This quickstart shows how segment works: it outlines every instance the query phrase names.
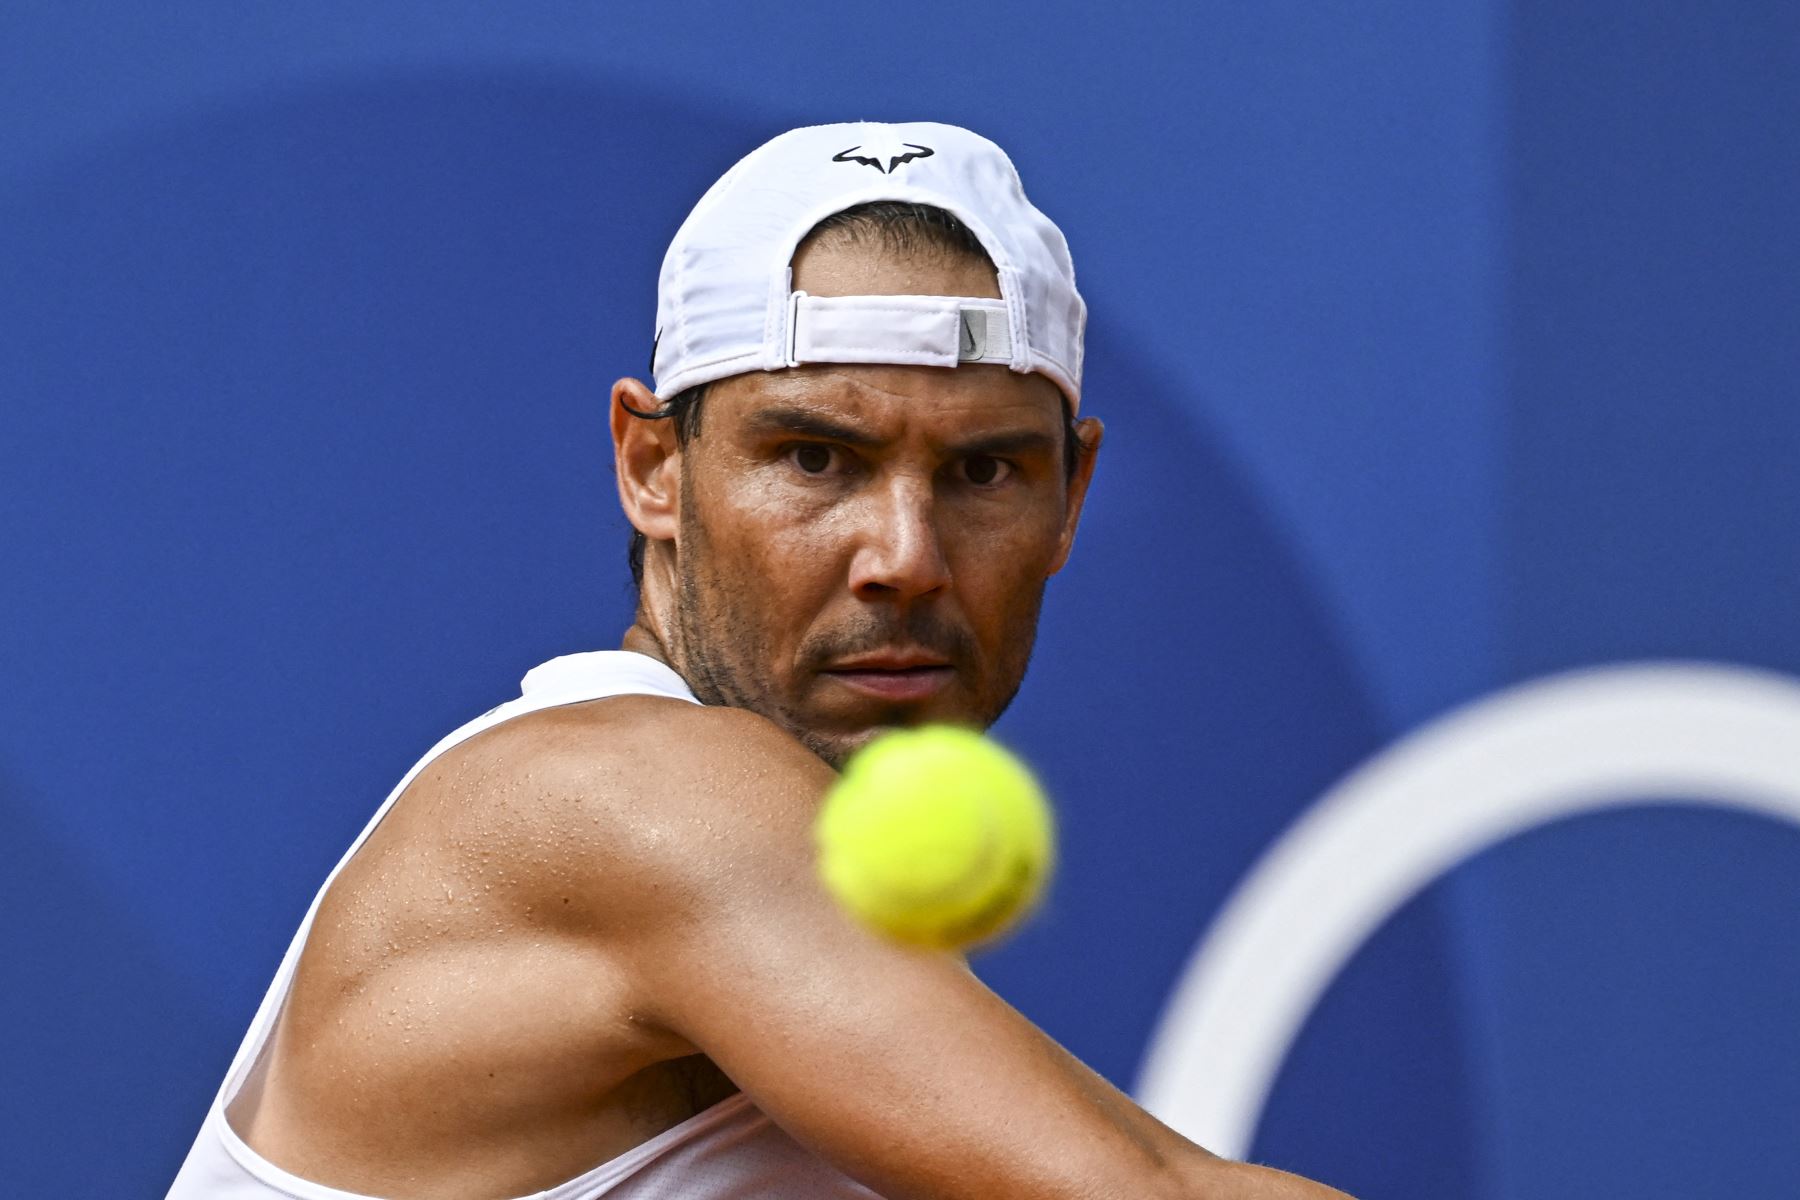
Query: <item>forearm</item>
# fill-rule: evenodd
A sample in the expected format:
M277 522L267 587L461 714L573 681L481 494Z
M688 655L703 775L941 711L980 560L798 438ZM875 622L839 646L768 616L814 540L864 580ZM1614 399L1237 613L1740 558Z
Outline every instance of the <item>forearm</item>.
M1144 1152L1143 1158L1161 1165L1159 1173L1169 1179L1172 1185L1153 1194L1175 1200L1349 1200L1347 1194L1283 1171L1220 1158L1173 1130L1059 1045L1050 1042L1055 1056L1073 1084Z
M1189 1161L1181 1173L1181 1185L1177 1194L1185 1200L1351 1200L1346 1193L1283 1171L1206 1155Z
M1178 1134L1058 1047L1058 1053L1079 1077L1090 1098L1146 1152L1148 1157L1163 1164L1173 1185L1154 1194L1174 1200L1350 1200L1347 1194L1281 1170L1220 1158Z

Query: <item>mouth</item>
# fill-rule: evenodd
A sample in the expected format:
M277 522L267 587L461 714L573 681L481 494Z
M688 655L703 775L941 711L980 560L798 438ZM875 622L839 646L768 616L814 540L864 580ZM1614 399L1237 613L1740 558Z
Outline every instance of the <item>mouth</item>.
M821 674L856 692L887 701L916 701L928 699L950 685L956 674L955 669L939 657L917 654L891 654L862 657L838 663L824 669Z

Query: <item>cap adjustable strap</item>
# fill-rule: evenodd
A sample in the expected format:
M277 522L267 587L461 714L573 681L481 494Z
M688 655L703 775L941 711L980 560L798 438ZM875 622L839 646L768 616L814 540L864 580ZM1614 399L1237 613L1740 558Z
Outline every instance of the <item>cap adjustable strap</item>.
M806 363L869 363L953 367L962 362L1013 363L1009 312L1004 299L930 296L879 296L819 297L798 290L788 297L787 363L790 367Z

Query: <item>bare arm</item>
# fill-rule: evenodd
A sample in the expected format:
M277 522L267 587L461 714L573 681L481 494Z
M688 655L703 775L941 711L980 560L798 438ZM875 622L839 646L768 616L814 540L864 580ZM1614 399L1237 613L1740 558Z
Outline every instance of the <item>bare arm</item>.
M693 709L659 715L634 766L608 779L627 793L634 830L629 858L607 858L593 883L604 894L609 958L623 965L640 1018L707 1055L788 1132L845 1171L889 1197L1184 1197L1322 1200L1342 1194L1285 1174L1220 1160L1167 1128L1053 1042L980 982L957 956L900 948L870 934L844 916L815 882L810 827L820 797L834 777L829 769L767 722L739 711Z

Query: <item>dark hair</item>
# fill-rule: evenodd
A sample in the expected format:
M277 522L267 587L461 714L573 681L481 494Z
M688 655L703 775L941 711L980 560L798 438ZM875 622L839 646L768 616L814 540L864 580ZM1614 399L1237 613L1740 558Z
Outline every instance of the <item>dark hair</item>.
M936 206L900 201L877 201L857 205L824 218L802 238L796 250L827 236L855 243L875 242L890 252L908 255L930 250L950 257L966 257L992 265L991 257L971 229L953 214ZM684 446L699 433L701 404L708 385L702 384L683 390L653 410L642 411L626 406L627 413L644 420L673 419L678 444ZM1071 479L1079 461L1079 445L1072 410L1066 394L1061 397L1064 423L1064 467ZM641 591L647 538L634 529L627 554L635 590Z
M813 242L829 236L856 244L879 243L882 248L897 254L914 254L923 250L978 260L992 267L991 257L977 236L965 223L948 211L932 205L899 201L876 201L857 205L823 218L800 240L795 252Z

